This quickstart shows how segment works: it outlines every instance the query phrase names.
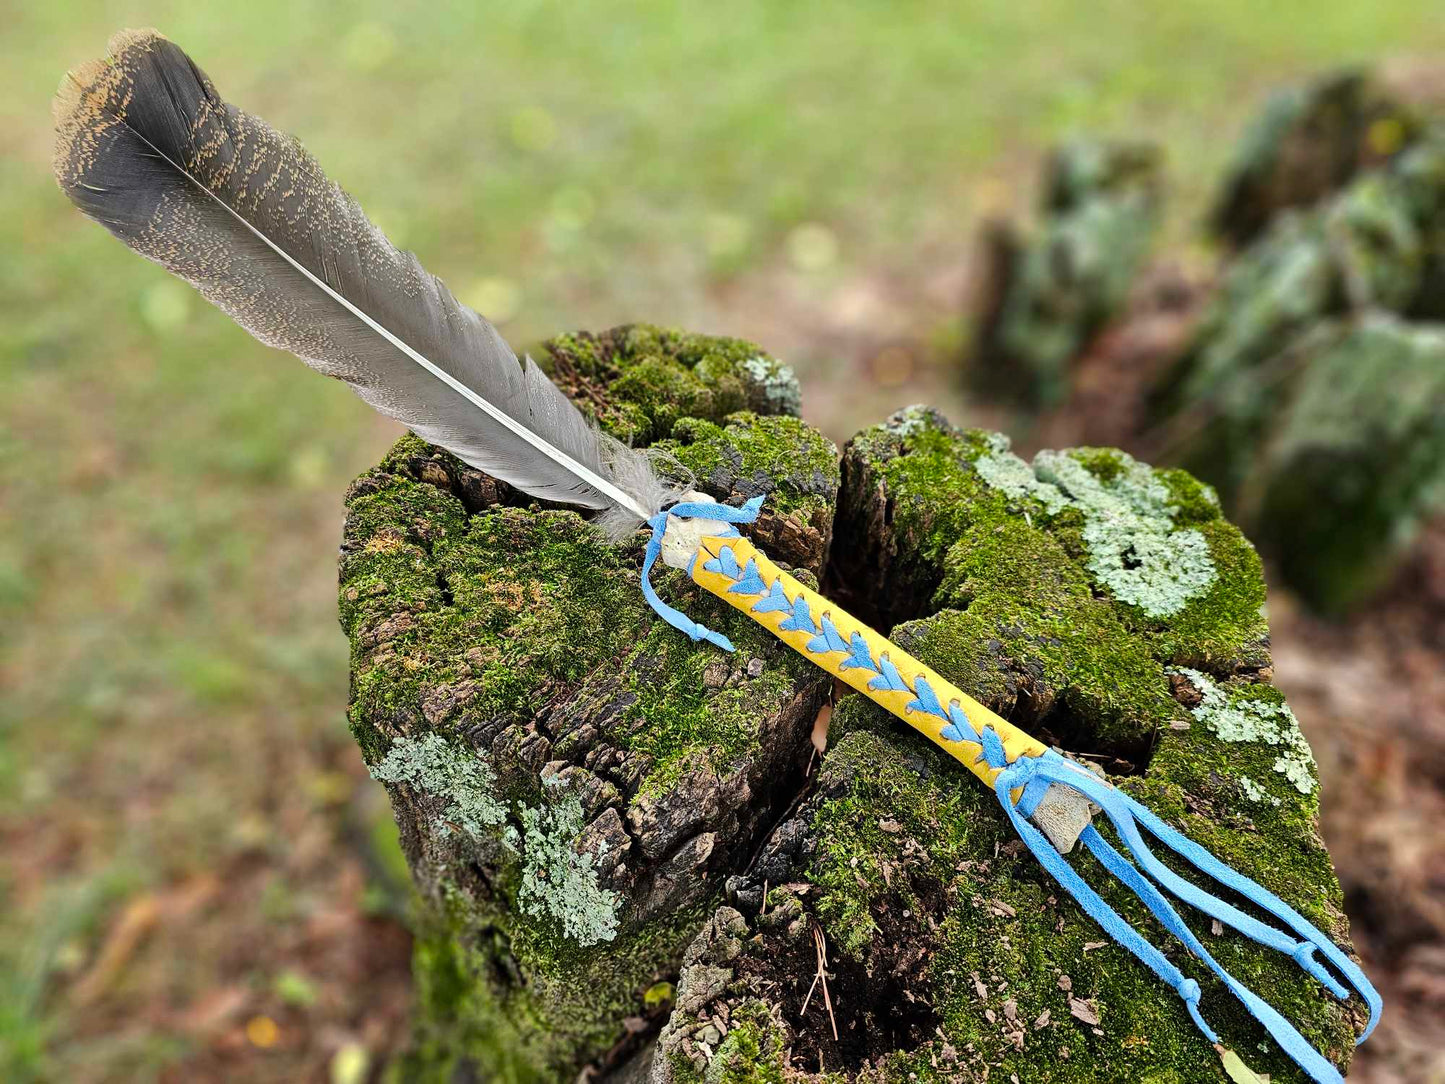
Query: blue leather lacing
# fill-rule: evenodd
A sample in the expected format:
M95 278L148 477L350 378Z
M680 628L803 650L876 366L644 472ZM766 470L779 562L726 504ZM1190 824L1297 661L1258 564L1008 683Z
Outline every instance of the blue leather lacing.
M860 633L844 640L827 614L813 615L804 595L789 600L779 580L765 584L754 561L741 566L728 546L703 566L734 581L728 593L757 597L752 612L788 612L779 628L810 633L805 654L842 653L839 669L865 669L873 674L868 689L912 692L906 710L928 713L946 721L940 735L946 742L968 742L979 746L975 759L1001 770L994 782L996 794L1019 835L1046 870L1114 940L1121 944L1180 995L1197 1027L1212 1042L1219 1041L1200 1011L1201 988L1131 926L1091 888L1029 819L1051 785L1074 789L1100 807L1142 871L1090 825L1079 838L1103 866L1139 897L1156 919L1214 973L1302 1069L1319 1084L1342 1081L1339 1071L1270 1005L1227 972L1204 947L1165 896L1163 890L1261 944L1287 954L1341 1000L1356 990L1369 1007L1369 1022L1357 1042L1364 1042L1377 1024L1383 1003L1367 977L1326 935L1269 890L1231 868L1117 788L1055 752L1008 761L1001 737L987 725L975 725L958 701L943 705L922 674L910 685L884 652L875 659ZM706 640L732 652L729 639L698 624L657 598L648 577L659 553L668 515L743 523L755 520L763 499L757 496L739 508L704 502L682 503L648 521L653 530L642 568L642 592L657 613L696 641ZM1275 917L1300 939L1251 916L1173 872L1151 852L1140 827L1202 873ZM1318 951L1348 982L1345 986L1314 957ZM735 526L719 537L737 537ZM1017 805L1010 797L1021 789Z
M1020 835L1036 858L1102 928L1179 993L1200 1030L1214 1043L1218 1040L1198 1010L1199 987L1143 938L1084 882L1027 817L1034 807L1011 803L1010 792L1024 785L1026 798L1037 781L1073 788L1100 807L1144 873L1091 826L1079 837L1105 868L1132 890L1166 929L1210 968L1296 1063L1315 1081L1331 1084L1343 1080L1336 1068L1306 1041L1274 1008L1228 973L1205 948L1160 890L1161 885L1180 899L1264 945L1285 952L1340 999L1348 998L1349 991L1313 957L1317 951L1326 958L1365 1001L1371 1015L1358 1043L1369 1037L1379 1018L1383 1002L1363 972L1326 935L1272 892L1232 869L1122 791L1051 750L1038 758L1021 758L997 777L994 790ZM1298 935L1299 940L1248 915L1174 873L1152 853L1138 829L1142 828L1201 872L1271 914Z
M655 612L669 624L688 635L695 642L705 640L731 653L736 648L726 636L706 628L659 598L650 582L650 573L660 553L669 515L684 518L714 519L730 524L754 522L765 498L757 496L740 507L722 505L711 502L680 502L646 521L653 531L646 548L641 574L641 587L643 595ZM729 527L719 537L737 537L736 527Z

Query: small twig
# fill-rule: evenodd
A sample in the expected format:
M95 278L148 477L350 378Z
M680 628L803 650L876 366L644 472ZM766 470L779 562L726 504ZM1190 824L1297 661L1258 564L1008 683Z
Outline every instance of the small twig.
M815 924L814 931L822 966L822 984L824 1000L829 1016L835 1042L839 1041L839 1035L826 976L826 949L823 935L820 927Z
M811 926L817 957L817 970L803 1005L801 1015L805 1016L814 991L821 982L824 1001L828 1013L835 1042L839 1040L839 1035L827 981L826 970L827 964L825 939L820 926L814 921Z
M581 373L564 354L557 354L552 356L555 367L564 378L570 378L578 391L588 397L599 409L606 410L609 405L606 399L596 387L585 377Z
M806 996L801 1010L800 1015L805 1017L812 995L818 984L821 975L821 971L816 972L812 983Z

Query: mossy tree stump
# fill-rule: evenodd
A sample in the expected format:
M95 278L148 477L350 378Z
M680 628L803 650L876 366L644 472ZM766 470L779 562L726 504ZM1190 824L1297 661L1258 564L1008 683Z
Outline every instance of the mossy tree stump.
M659 991L729 873L740 867L801 782L815 717L831 682L752 623L663 569L658 586L733 638L737 654L704 653L653 616L639 592L640 545L612 547L573 511L539 507L409 435L351 487L341 562L341 618L353 642L352 728L374 773L388 783L409 862L433 918L417 949L421 1023L410 1074L445 1078L448 1063L465 1063L487 1080L572 1079L582 1064L606 1055L633 1023L666 1007ZM726 500L769 494L763 530L775 552L804 576L820 572L828 549L837 483L837 449L797 419L777 412L797 403L792 374L748 344L631 328L600 337L572 336L552 342L549 361L561 382L616 432L667 449L710 495Z
M1271 679L1261 566L1247 540L1221 517L1212 492L1181 471L1153 471L1112 450L1085 449L1018 460L996 434L956 431L933 412L914 409L854 438L845 452L834 565L839 584L861 584L898 643L994 709L1047 741L1099 759L1129 793L1288 900L1342 943L1349 943L1340 890L1317 829L1317 785L1310 751ZM687 952L673 1017L662 1035L653 1078L661 1084L750 1081L1220 1081L1223 1070L1176 996L1087 919L1017 840L993 797L937 748L856 695L839 704L815 789L771 837L760 858ZM1363 1010L1336 1002L1289 961L1232 935L1205 933L1212 951L1249 986L1261 991L1339 1064L1346 1063ZM1203 985L1206 1013L1228 1043L1274 1081L1304 1079L1217 982L1175 943L1165 951ZM1135 899L1086 856L1070 859L1116 909L1163 947L1171 943ZM820 936L828 954L829 1002L815 988Z
M1159 151L1145 144L1078 142L1056 148L1047 166L1038 209L1040 221L1032 235L1004 221L991 224L983 237L981 285L970 316L976 329L964 360L964 376L970 387L1029 408L1054 407L1069 394L1071 366L1097 332L1122 309L1150 247L1157 223L1162 170Z
M1344 70L1327 75L1307 85L1283 88L1271 96L1240 141L1209 218L1209 227L1219 238L1238 248L1259 237L1282 211L1312 205L1349 182L1357 174L1375 168L1411 143L1425 127L1420 119L1366 71Z
M417 941L417 1037L397 1076L405 1080L572 1081L580 1074L658 1083L795 1080L1220 1080L1218 1062L1175 996L1092 925L1013 838L991 795L932 747L856 696L840 702L822 767L807 775L812 724L831 691L827 676L677 573L659 576L660 593L738 644L735 656L696 646L654 617L637 590L642 545L607 546L574 511L540 508L410 436L351 488L341 566L342 617L353 644L352 728L374 773L386 782L428 916ZM826 588L990 706L1043 737L1098 758L1138 797L1345 940L1338 885L1314 828L1316 787L1308 749L1270 681L1262 581L1253 548L1221 517L1211 492L1181 472L1155 472L1108 450L1014 458L998 435L954 430L932 412L911 410L853 440L839 469L834 447L794 416L797 389L784 369L753 346L641 328L558 339L548 346L553 374L611 430L666 449L715 498L769 497L754 533L773 556ZM1342 1062L1356 1021L1293 967L1226 935L1212 947ZM1299 1079L1217 986L1204 981L1211 1016L1227 1040L1278 1081ZM828 997L805 995L826 949ZM1151 928L1131 899L1105 893L1125 914Z

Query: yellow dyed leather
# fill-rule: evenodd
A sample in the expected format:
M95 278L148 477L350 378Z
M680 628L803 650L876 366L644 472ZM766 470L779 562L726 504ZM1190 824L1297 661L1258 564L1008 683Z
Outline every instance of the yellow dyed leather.
M929 712L908 709L915 697L911 691L873 690L868 687L876 672L856 667L844 669L839 665L850 657L846 651L815 652L807 649L815 633L778 627L791 616L788 611L757 612L753 608L761 596L730 592L737 581L703 566L729 547L741 567L754 560L764 586L769 587L778 580L790 602L802 594L817 622L827 615L844 641L850 641L854 632L861 634L874 660L887 656L911 690L920 675L925 678L945 710L955 701L968 717L976 733L986 726L1000 737L1008 764L1023 756L1039 756L1048 750L1043 744L983 706L940 675L837 606L781 570L743 537L706 537L690 572L696 583L748 615L801 654L879 704L934 741L992 787L1002 768L991 767L982 757L982 745L971 740L955 741L941 736L949 721Z

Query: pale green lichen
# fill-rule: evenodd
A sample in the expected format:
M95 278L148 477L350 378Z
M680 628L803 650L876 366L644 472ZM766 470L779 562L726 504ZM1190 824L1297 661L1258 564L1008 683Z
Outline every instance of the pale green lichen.
M801 411L801 389L796 376L791 367L764 356L760 355L742 361L741 367L752 379L761 392L771 412L796 416Z
M1254 803L1267 803L1277 807L1282 807L1283 800L1277 796L1270 795L1263 787L1250 777L1242 774L1238 779L1239 785L1246 798Z
M438 834L447 835L457 828L476 839L489 835L488 829L505 827L507 808L495 795L493 773L478 757L462 755L441 736L431 733L417 739L403 737L396 740L383 760L369 770L372 777L385 783L405 783L429 794L447 798L450 802L434 820Z
M881 425L885 430L902 438L908 438L928 429L932 423L928 409L919 405L914 405L895 412ZM1008 450L1006 444L1002 450Z
M524 859L518 902L522 910L533 917L551 916L561 922L564 933L583 947L613 940L617 936L620 901L617 894L599 887L597 865L604 852L593 855L577 852L576 841L586 824L581 803L575 796L569 795L538 807L522 806L518 811L523 825Z
M1056 514L1070 505L1068 498L1052 483L1040 480L1031 466L1018 456L1004 449L979 458L975 463L975 468L987 484L1017 499L1027 497L1038 501L1049 515Z
M1030 465L1009 450L1005 439L990 440L990 453L979 457L973 465L986 483L1016 499L1032 498L1049 517L1073 508L1083 515L1082 537L1088 551L1087 570L1119 601L1136 606L1151 618L1169 617L1183 610L1189 601L1206 593L1218 577L1206 538L1198 529L1175 527L1176 508L1169 487L1156 477L1154 470L1122 453L1109 453L1108 470L1090 469L1078 453L1041 450Z
M536 918L549 917L559 922L565 935L584 947L615 939L620 902L616 894L599 887L596 864L603 855L578 853L575 845L586 823L580 802L574 795L564 795L536 806L517 801L514 807L523 832L508 823L509 806L496 797L494 774L480 758L461 751L434 732L419 738L399 737L382 761L371 769L372 777L391 784L405 783L424 793L447 799L449 804L434 818L434 828L443 837L459 830L476 841L497 837L509 851L522 854L522 870L519 905L524 912Z
M1186 678L1201 694L1202 700L1192 711L1193 716L1225 742L1262 742L1285 749L1274 761L1273 770L1283 775L1302 795L1311 793L1315 785L1315 761L1311 750L1291 709L1285 704L1233 695L1200 672L1185 667L1170 671ZM1253 797L1242 782L1247 796Z

